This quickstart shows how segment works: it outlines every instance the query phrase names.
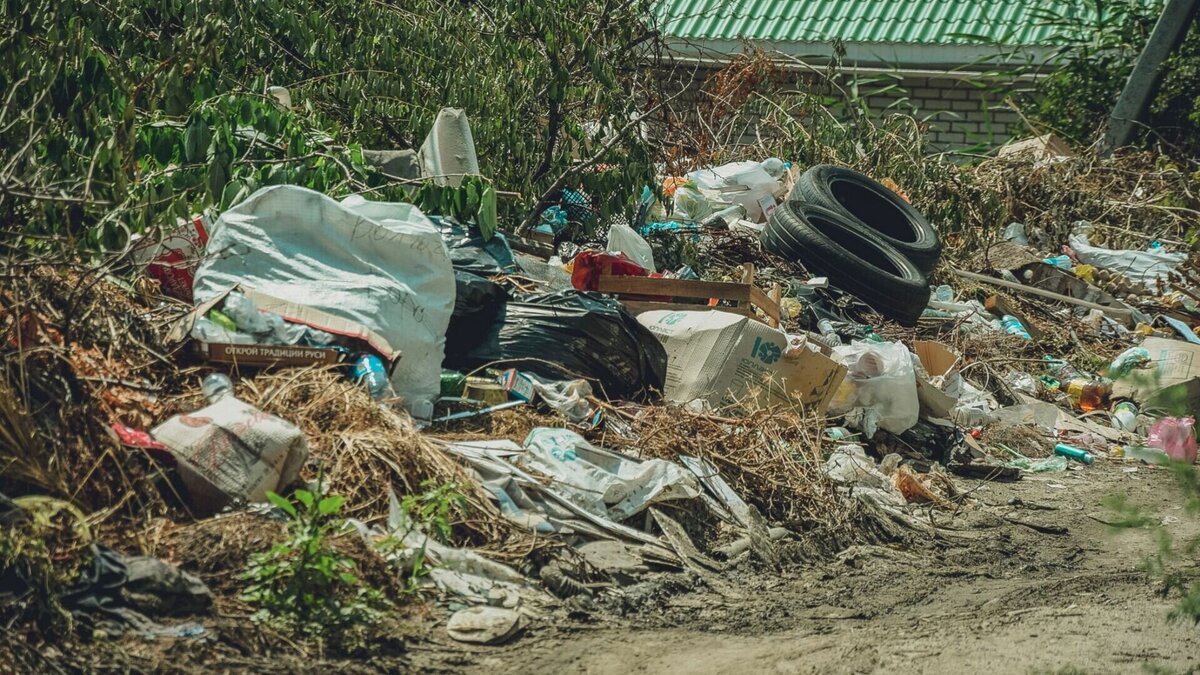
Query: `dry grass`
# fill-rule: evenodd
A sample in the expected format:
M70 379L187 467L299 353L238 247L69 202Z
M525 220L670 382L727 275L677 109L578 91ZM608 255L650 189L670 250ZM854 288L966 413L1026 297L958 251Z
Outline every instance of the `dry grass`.
M645 456L676 460L681 453L710 461L730 485L748 502L756 506L767 518L799 531L833 532L845 528L849 521L843 500L824 471L819 439L824 420L777 409L759 410L737 420L688 413L680 408L664 406L646 409L635 425L639 438L633 446Z

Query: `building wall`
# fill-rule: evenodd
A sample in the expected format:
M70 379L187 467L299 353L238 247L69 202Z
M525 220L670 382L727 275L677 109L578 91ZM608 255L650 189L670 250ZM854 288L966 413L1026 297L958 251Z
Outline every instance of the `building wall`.
M927 124L932 151L976 150L985 151L1011 139L1029 135L1018 114L1005 103L1005 99L1024 93L1029 84L1015 83L1007 86L985 85L980 80L960 75L872 74L859 75L859 90L874 114L881 116L894 112L909 114ZM672 107L676 110L694 110L704 97L700 90L705 78L718 71L714 68L690 70L683 77L667 77L662 80L668 91L686 90ZM804 80L813 78L811 73L789 72L776 77L776 83L784 88L805 88ZM755 139L754 129L750 128L743 134L742 142L753 143ZM843 88L848 85L853 74L843 72L841 81Z
M1026 135L1020 115L1006 104L1005 99L1018 94L1023 85L1018 84L998 89L961 77L946 77L904 76L898 83L903 92L894 90L877 95L867 95L867 102L873 111L885 113L889 110L910 114L928 124L931 145L938 150L958 150L979 146L986 148L997 146L1012 138Z

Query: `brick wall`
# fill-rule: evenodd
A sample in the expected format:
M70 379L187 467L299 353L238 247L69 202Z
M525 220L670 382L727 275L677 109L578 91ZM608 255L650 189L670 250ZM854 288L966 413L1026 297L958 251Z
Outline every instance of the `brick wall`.
M1005 98L1016 93L1019 84L999 91L981 86L967 78L945 77L922 77L906 76L898 82L901 91L894 90L878 95L868 95L867 102L874 111L892 110L907 113L928 122L931 145L938 150L952 150L980 146L990 147L999 145L1013 137L1024 135L1020 117L1003 102Z
M863 75L860 90L872 111L881 116L891 111L910 114L928 125L931 149L936 151L992 148L1012 138L1028 135L1023 128L1020 116L1005 104L1004 99L1015 94L1027 86L1019 83L1005 88L985 87L967 77L951 75L894 77L890 75ZM673 107L678 111L697 105L701 97L700 85L715 69L701 69L686 73L687 77L678 79L664 78L663 83L669 91L686 90ZM801 78L812 78L811 74L787 73L778 84L787 88L805 86ZM746 129L742 142L752 143L755 137L752 129ZM852 75L843 74L843 87Z

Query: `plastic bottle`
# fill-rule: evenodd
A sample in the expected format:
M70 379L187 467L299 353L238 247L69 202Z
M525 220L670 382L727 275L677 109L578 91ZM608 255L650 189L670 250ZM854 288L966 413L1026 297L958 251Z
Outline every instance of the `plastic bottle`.
M1055 454L1079 461L1090 466L1094 461L1094 457L1090 452L1061 443L1055 446L1054 450Z
M1001 319L1001 324L1006 333L1016 335L1028 341L1032 338L1018 318L1011 315L1004 315Z
M818 320L818 329L824 341L828 346L833 347L841 346L842 342L841 338L837 333L833 326L832 321L825 319Z
M1114 426L1128 432L1136 431L1137 423L1138 407L1133 403L1129 401L1122 401L1115 404L1112 409L1112 413Z
M355 360L354 375L356 382L365 383L368 390L372 397L377 400L390 397L395 395L387 375L386 369L381 359L373 354L363 354Z
M1126 459L1132 459L1141 461L1150 464L1163 465L1169 463L1170 459L1164 451L1158 448L1143 446L1126 446L1122 448L1118 448L1120 455Z
M702 227L708 229L727 230L733 222L745 218L747 213L746 208L741 204L733 204L714 213L701 222Z
M1066 382L1063 388L1074 407L1085 412L1107 409L1112 388L1111 382L1084 377L1075 377Z
M233 389L233 384L230 378L223 373L213 373L203 378L201 386L202 392L210 404L215 403L221 398L227 395L232 395Z
M863 333L866 340L878 343L883 343L887 341L883 337L878 335L870 326L863 326Z
M1086 375L1072 366L1067 362L1062 360L1056 359L1048 355L1043 358L1048 368L1051 372L1060 382L1069 380L1075 378L1086 377Z

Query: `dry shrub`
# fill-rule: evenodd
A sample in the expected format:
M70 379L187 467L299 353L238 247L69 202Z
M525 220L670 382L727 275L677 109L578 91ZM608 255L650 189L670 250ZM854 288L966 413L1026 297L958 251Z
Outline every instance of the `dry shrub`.
M157 468L142 454L117 445L108 429L115 422L141 429L175 411L165 402L189 385L182 375L177 356L163 346L166 323L185 310L181 305L163 304L161 298L140 298L105 278L103 268L87 269L65 264L57 267L10 264L0 268L4 283L0 295L0 411L7 429L0 437L0 490L13 495L40 493L65 499L89 510L125 507L125 512L145 514L165 508L150 482Z
M1035 161L1026 155L999 157L980 163L971 172L975 180L1001 197L1011 220L1024 223L1029 231L1040 230L1046 234L1044 244L1050 246L1064 243L1072 225L1081 219L1102 227L1098 234L1107 235L1105 245L1114 248L1144 248L1150 240L1182 241L1194 227L1200 214L1200 191L1196 176L1172 164L1163 156L1148 152L1126 152L1107 159L1099 158L1092 149L1078 155L1050 163Z

